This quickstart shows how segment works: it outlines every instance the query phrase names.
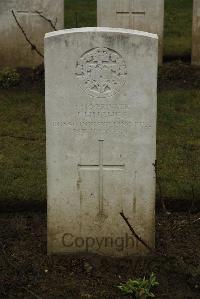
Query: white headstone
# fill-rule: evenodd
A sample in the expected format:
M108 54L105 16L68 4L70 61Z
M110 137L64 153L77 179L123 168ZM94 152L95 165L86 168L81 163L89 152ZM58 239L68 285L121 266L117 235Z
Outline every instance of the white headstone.
M192 64L195 65L200 65L200 1L198 0L193 0L193 33L192 50Z
M163 58L163 41L164 19L164 0L97 0L97 26L104 27L125 28L143 31L157 34L159 38L159 62L161 65Z
M57 29L62 29L64 26L64 0L0 0L0 68L9 67L33 67L43 63L43 58L38 55L27 41L20 28L19 27L21 26L28 38L36 47L43 56L44 38L45 33L53 31L54 24ZM48 19L52 22L52 27ZM15 21L14 14L16 18Z
M107 255L120 256L126 256L135 253L143 253L148 250L133 238L125 222L120 215L122 211L136 231L150 246L154 247L154 215L155 181L154 165L156 157L157 54L158 42L156 35L142 32L124 29L100 28L81 28L61 31L47 34L45 38L46 98L46 108L48 191L48 253L62 253L86 251Z

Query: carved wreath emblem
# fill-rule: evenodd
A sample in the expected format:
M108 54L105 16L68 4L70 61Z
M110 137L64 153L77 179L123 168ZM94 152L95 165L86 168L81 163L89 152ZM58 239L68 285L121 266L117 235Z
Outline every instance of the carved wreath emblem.
M124 60L120 54L113 50L106 48L95 48L83 54L77 62L75 74L80 81L81 87L88 94L93 97L99 98L103 98L110 97L120 91L121 87L124 85L127 74L127 68Z

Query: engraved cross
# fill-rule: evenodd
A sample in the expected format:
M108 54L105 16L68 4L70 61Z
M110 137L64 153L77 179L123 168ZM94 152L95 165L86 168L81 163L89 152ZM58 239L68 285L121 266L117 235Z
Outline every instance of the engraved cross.
M117 10L116 13L118 16L127 16L129 19L129 27L132 28L133 28L134 24L134 17L137 16L145 16L146 12L144 11L134 11L133 6L134 6L132 0L130 0L129 3L129 9L125 10Z
M99 140L99 163L97 164L87 164L81 165L83 164L78 164L78 167L83 170L85 170L92 171L97 170L99 175L99 187L98 185L99 193L99 216L105 216L104 211L104 197L103 193L104 185L103 174L104 176L104 171L108 170L109 171L119 171L124 170L125 166L125 164L112 165L110 164L104 164L103 153L103 144L104 140Z

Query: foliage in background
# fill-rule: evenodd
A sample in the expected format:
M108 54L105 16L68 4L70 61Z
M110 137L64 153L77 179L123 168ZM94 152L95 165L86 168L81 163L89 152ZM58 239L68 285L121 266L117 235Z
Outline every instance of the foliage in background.
M0 88L4 89L16 86L19 84L20 80L20 75L17 71L13 69L6 68L2 70L0 70Z
M135 299L143 299L152 298L156 296L152 293L152 289L160 284L156 281L156 277L154 273L152 273L149 279L146 279L145 277L142 279L140 278L136 280L129 279L126 283L122 284L119 284L121 285L117 287L122 291L122 293L126 295L130 295Z

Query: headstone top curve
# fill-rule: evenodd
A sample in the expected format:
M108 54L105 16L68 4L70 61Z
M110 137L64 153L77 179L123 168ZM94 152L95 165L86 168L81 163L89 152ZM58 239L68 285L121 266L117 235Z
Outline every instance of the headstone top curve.
M101 27L85 27L81 28L77 28L67 29L50 32L45 34L45 39L53 37L58 36L75 33L99 32L98 33L102 32L109 33L122 33L126 34L133 35L141 36L156 39L158 39L158 35L156 34L136 30L120 28Z

